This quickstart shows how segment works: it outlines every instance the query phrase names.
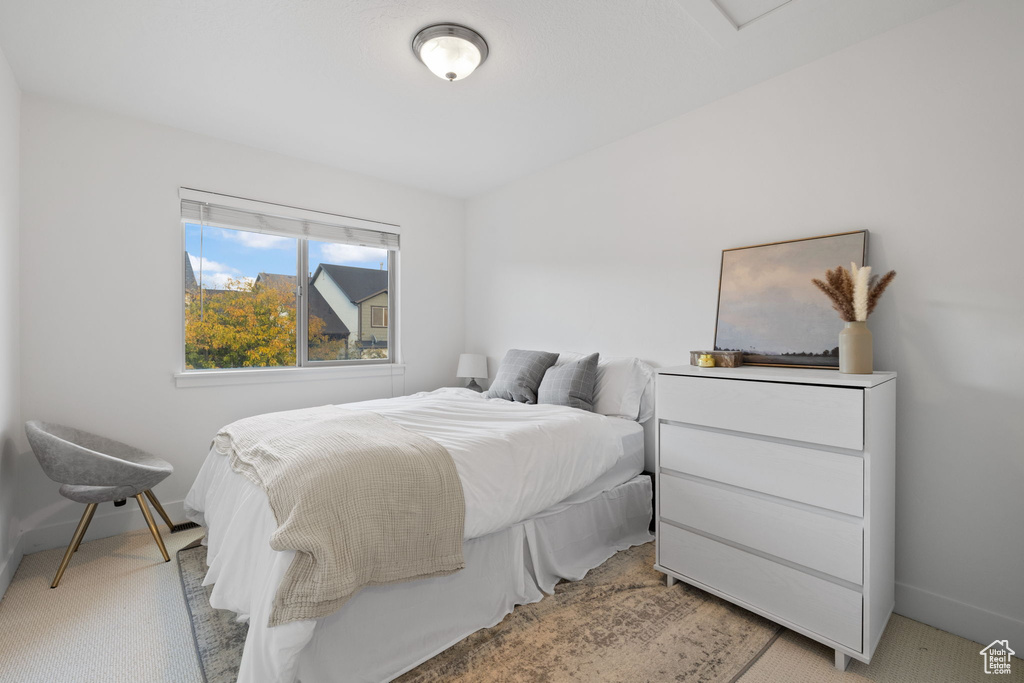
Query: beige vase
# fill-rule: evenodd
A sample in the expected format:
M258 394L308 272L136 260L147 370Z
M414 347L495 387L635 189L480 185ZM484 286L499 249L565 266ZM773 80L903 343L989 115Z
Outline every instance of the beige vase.
M873 374L873 339L871 331L867 328L866 321L845 322L845 328L839 333L839 369L841 373L854 374Z

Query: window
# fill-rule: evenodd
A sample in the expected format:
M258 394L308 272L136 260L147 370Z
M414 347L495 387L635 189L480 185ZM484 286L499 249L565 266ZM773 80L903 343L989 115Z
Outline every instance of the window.
M308 360L313 361L386 360L390 357L389 331L386 321L390 303L392 271L387 250L346 244L309 240L308 244L308 319L307 334ZM375 325L371 319L374 308L384 311L381 325Z
M184 371L295 367L395 362L395 333L392 325L399 237L395 226L183 189L181 211L184 234Z

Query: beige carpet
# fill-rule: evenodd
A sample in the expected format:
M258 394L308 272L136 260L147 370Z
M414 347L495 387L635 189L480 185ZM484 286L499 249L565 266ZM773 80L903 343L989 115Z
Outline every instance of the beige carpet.
M175 561L164 564L147 530L82 544L58 590L47 588L64 549L57 549L26 556L0 605L0 682L149 682L202 683ZM1013 676L984 676L978 644L898 616L893 618L870 667L854 661L846 675L834 671L832 651L786 630L741 679L741 683L785 682L802 683L858 683L862 681L925 682L1021 681L1024 662L1015 658ZM164 536L171 554L201 535L197 530Z
M1024 661L1014 657L1011 668L1012 675L985 675L979 644L898 615L893 615L869 665L853 660L845 673L835 670L833 662L833 650L787 629L738 682L741 683L856 683L875 682L908 683L991 683L995 681L1019 683L1024 680Z
M192 642L192 636L173 553L202 535L200 528L169 535L162 524L160 528L172 561L165 564L148 529L81 544L57 589L48 588L65 548L49 550L25 556L0 604L0 681L21 683L92 682L134 682L201 683L202 679Z

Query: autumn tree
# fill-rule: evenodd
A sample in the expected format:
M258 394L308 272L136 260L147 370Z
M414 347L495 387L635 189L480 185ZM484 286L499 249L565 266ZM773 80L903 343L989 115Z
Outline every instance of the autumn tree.
M331 338L326 335L320 335L321 341L314 341L312 337L309 345L308 354L309 361L325 361L344 360L349 358L348 351L348 339L344 338ZM311 315L310 320L319 320L321 319Z
M186 294L185 346L186 368L193 369L292 366L296 364L296 305L294 293L286 289L244 279L232 279L227 282L225 289L194 291ZM318 317L309 316L309 338L311 345L324 342L324 321Z

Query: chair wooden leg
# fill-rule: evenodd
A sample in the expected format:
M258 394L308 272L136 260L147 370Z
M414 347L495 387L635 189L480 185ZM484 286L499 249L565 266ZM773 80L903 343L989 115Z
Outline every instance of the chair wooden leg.
M163 519L168 526L170 531L173 531L174 524L156 497L152 490L145 490L145 494L157 512Z
M87 518L85 521L85 529L82 536L78 538L78 541L75 545L74 552L78 552L77 551L84 537L84 534L91 522L97 508L97 504L87 505L87 511L86 509Z
M62 560L57 572L51 585L51 589L57 587L75 551L78 547L87 529L97 505L95 502L87 505L85 510Z
M170 559L163 541L157 528L151 513L145 501L145 497L141 493L135 496L135 497L145 518L151 532L161 552L165 562L169 562Z

